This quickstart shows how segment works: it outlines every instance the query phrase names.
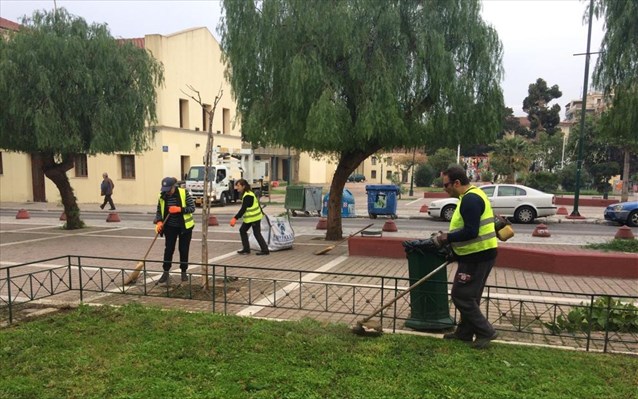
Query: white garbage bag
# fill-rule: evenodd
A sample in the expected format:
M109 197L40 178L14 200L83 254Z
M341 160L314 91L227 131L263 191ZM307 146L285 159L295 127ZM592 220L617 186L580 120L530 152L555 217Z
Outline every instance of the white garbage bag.
M277 251L292 248L294 240L294 232L291 226L290 221L287 217L270 217L264 214L264 216L261 221L261 234L268 245L269 251ZM249 237L249 242L251 250L260 250L258 242L251 233Z

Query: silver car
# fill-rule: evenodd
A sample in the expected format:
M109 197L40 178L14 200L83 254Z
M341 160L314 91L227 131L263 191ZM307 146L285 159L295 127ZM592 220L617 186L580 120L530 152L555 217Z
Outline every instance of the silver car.
M519 223L532 223L536 218L555 215L557 211L555 203L555 196L523 185L507 184L494 184L480 187L485 193L489 199L494 213L510 218ZM428 215L435 218L441 218L447 221L450 221L455 210L458 199L454 198L448 198L432 201L429 206Z

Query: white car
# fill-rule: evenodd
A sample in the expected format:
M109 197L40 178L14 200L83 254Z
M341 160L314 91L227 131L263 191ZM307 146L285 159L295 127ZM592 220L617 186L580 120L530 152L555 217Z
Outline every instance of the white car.
M557 211L555 203L555 196L532 188L521 185L507 184L494 184L480 187L485 193L489 199L494 213L510 218L519 223L529 223L533 222L535 218L555 215ZM432 201L429 206L428 215L435 218L441 218L447 221L450 221L455 210L458 199L454 198L448 198Z

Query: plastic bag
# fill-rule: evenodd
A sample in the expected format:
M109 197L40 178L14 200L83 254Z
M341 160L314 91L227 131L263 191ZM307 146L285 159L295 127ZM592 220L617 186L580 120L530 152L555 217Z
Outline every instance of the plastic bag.
M270 217L265 214L261 221L261 232L264 239L268 245L269 251L276 251L290 249L293 247L294 239L294 231L291 226L290 221L287 217ZM249 237L249 242L251 250L260 250L259 244L252 234Z

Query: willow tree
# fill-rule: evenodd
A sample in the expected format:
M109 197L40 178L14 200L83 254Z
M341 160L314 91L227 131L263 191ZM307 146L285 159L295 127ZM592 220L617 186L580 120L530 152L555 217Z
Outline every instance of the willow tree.
M603 19L606 31L601 44L601 53L598 59L593 75L593 85L602 90L606 97L611 100L611 107L603 113L600 126L603 133L606 137L622 146L624 152L622 201L628 201L628 186L631 167L630 163L631 155L638 153L638 24L638 1L597 0L594 9L596 16Z
M140 152L149 148L154 133L148 126L156 121L156 88L163 80L162 66L145 50L125 41L118 41L113 38L105 24L87 24L83 19L67 13L64 8L55 12L35 12L32 17L24 20L24 27L0 39L0 148L10 151L30 153L41 158L43 172L58 188L67 218L66 228L74 229L83 227L74 193L66 174L73 166L77 154L111 154L115 152Z
M495 31L480 18L480 1L456 0L440 1L364 0L309 1L304 0L224 0L225 17L219 27L224 54L229 64L228 77L240 111L244 139L255 145L281 145L321 155L332 155L338 162L330 187L327 239L334 240L342 237L340 209L342 191L348 177L363 160L375 153L400 148L453 146L493 141L499 129L503 103L500 85L502 46Z

